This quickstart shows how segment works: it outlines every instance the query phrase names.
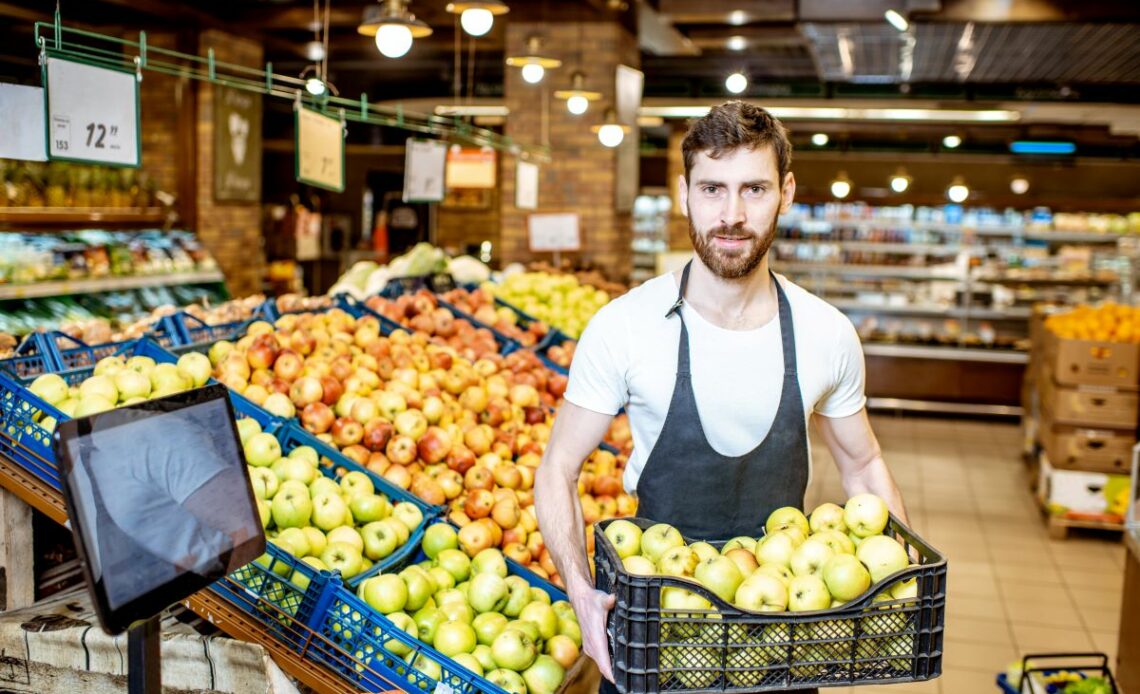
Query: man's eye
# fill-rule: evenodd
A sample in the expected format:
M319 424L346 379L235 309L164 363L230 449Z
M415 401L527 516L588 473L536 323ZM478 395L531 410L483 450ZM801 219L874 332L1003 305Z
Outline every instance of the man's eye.
M764 191L763 187L759 186L752 186L749 191L753 194L759 195L760 194Z
M701 190L707 194L715 194L718 189L714 186L706 186Z

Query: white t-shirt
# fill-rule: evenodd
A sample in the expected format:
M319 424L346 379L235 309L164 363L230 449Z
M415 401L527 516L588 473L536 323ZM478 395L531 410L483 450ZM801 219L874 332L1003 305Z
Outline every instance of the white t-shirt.
M676 380L680 320L664 317L677 298L679 284L671 273L648 281L602 308L593 318L580 338L573 360L565 399L593 412L615 415L623 406L629 413L634 449L622 478L627 492L634 493L643 468L664 425ZM780 323L777 315L759 329L738 331L721 328L704 319L687 301L682 309L689 335L692 382L701 422L712 449L726 456L739 456L755 448L770 430L781 398L783 366ZM864 407L864 362L860 341L852 323L839 310L777 274L792 310L799 381L804 409L805 425L813 412L836 418L854 415Z

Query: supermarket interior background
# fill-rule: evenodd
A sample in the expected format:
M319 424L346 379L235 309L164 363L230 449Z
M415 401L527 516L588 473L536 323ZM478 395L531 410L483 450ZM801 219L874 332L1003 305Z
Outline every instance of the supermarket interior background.
M1023 655L1103 652L1115 691L1140 694L1140 516L1135 457L1140 410L1140 7L1132 0L440 0L0 0L0 117L13 128L0 135L0 560L0 639L20 675L0 673L3 687L123 686L126 661L79 636L94 620L69 530L49 436L56 422L217 380L231 389L255 493L273 544L266 556L168 611L163 624L166 686L217 691L423 691L591 691L599 676L573 641L577 623L539 637L558 671L474 665L413 608L380 609L392 586L377 580L426 556L438 575L448 520L461 549L501 546L514 580L558 601L560 579L535 523L533 481L581 332L597 309L646 280L681 267L693 254L675 183L685 170L680 145L690 122L730 98L761 105L784 122L794 147L795 205L778 221L771 268L842 310L862 339L870 419L907 504L912 528L950 567L919 586L923 612L904 630L924 652L871 660L886 668L811 670L801 684L845 684L860 692L1014 692ZM637 514L619 479L632 446L628 421L620 416L578 482L586 523ZM333 511L311 512L319 542L307 537L276 499L295 476L307 484L332 477ZM813 437L813 475L804 510L848 499L826 445ZM665 651L650 691L744 691L731 671L706 681L689 670L670 676ZM27 646L26 623L55 618L66 636ZM1025 685L1060 692L1076 666L1063 662ZM319 550L348 536L363 547L348 558ZM376 507L353 502L360 484ZM814 641L802 658L827 659Z

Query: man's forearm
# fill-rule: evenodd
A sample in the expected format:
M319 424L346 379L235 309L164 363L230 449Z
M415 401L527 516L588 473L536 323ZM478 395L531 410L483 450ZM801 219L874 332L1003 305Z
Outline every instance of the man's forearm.
M883 499L892 513L905 524L909 524L902 496L886 464L881 455L877 455L856 470L844 475L842 481L844 489L849 497L862 493L872 493Z
M542 504L536 504L538 523L545 544L562 577L568 592L573 595L584 589L591 589L593 585L588 565L583 519L580 500L577 493L577 480L569 477L563 470L578 469L574 466L563 466L547 461L539 467L535 481L535 497L542 499Z

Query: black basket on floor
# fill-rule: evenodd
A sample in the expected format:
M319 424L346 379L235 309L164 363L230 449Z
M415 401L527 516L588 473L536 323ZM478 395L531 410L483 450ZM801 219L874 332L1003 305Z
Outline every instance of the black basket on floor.
M1036 685L1031 681L1033 674L1052 675L1060 671L1069 671L1077 674L1080 679L1098 677L1105 681L1111 694L1118 694L1119 690L1112 672L1108 665L1110 659L1105 653L1096 652L1092 653L1068 653L1025 655L1021 662L1021 680L1015 683L1010 681L1006 673L999 674L996 679L998 687L1004 694L1030 694L1041 690L1041 686ZM1047 684L1044 688L1047 694L1059 694L1063 692L1068 683L1063 684Z
M874 585L860 597L834 609L807 612L755 613L737 608L694 581L670 576L642 576L628 573L603 530L613 519L595 525L596 588L616 596L615 605L607 624L614 678L618 690L624 694L651 692L747 692L931 680L940 675L945 612L947 563L943 556L892 516L886 532L919 557L919 564L900 571ZM684 588L708 600L714 609L674 611L661 608L661 595L664 588ZM878 598L897 582L917 578L918 597L901 600ZM643 530L654 524L652 520L628 518Z

